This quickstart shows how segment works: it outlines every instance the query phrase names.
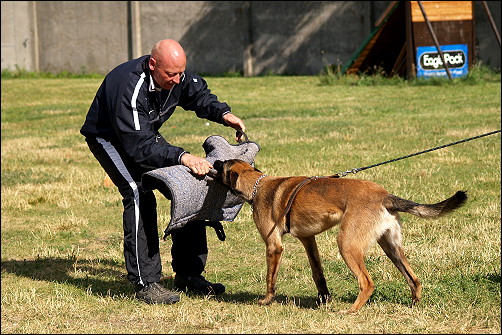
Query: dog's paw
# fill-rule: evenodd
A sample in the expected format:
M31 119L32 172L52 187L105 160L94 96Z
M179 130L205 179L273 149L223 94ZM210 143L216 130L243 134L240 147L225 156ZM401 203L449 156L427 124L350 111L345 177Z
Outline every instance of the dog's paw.
M359 310L355 310L351 308L352 309L344 310L340 310L339 312L340 314L349 315L353 315L359 312L357 311Z
M318 293L318 296L316 301L318 305L323 304L325 304L331 302L331 295L329 294L324 294Z
M267 295L267 296L263 297L265 298L259 300L258 303L259 305L263 305L262 306L271 304L273 300L273 297L271 297Z

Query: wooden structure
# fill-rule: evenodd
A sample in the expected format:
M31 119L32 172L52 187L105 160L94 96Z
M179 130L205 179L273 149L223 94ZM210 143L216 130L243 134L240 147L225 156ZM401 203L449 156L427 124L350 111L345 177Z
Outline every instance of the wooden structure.
M410 78L417 75L417 51L422 47L431 47L437 55L426 55L430 59L435 58L450 77L449 67L458 67L457 63L449 65L450 58L465 61L465 67L471 67L474 59L474 10L472 1L393 1L376 22L375 27L362 45L342 69L342 73L355 73L362 72L371 74L377 72L383 72L389 76L397 75ZM439 59L444 60L443 46L462 46L464 51L458 51L454 56L447 54L446 61L439 63ZM446 67L441 65L446 63Z

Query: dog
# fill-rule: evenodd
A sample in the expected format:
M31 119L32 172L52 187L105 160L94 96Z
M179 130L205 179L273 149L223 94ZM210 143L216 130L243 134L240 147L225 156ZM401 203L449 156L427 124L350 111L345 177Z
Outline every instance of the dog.
M315 236L337 225L340 226L337 241L339 251L346 264L357 279L359 287L359 294L350 309L341 312L351 313L359 311L373 293L375 286L364 262L364 254L372 244L376 241L405 278L411 290L413 305L421 299L422 285L407 261L403 251L399 211L425 218L436 218L451 212L464 204L468 198L465 191L459 191L450 198L435 204L420 204L400 198L388 192L381 186L371 181L339 178L335 175L330 177L305 177L301 176L285 177L269 176L242 160L233 159L224 161L216 161L213 165L212 177L225 185L235 194L252 205L253 217L257 228L266 245L267 274L266 279L266 296L257 302L261 305L268 305L274 300L276 283L280 261L283 250L282 238L284 234L289 233L301 241L307 253L312 272L312 276L318 291L317 303L325 303L331 300L321 263Z

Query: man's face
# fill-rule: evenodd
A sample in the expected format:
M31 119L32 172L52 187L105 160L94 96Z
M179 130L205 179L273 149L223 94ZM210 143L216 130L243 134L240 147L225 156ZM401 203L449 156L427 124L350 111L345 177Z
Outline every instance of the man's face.
M169 90L175 85L179 84L184 77L184 73L186 66L186 60L182 59L169 59L157 60L153 58L150 58L149 66L151 71L152 76L155 81L162 89Z

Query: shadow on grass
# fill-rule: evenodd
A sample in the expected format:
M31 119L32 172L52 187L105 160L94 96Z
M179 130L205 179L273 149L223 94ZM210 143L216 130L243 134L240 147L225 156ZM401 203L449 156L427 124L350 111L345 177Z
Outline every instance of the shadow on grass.
M225 293L217 296L213 296L210 298L221 302L225 302L235 304L254 305L258 305L258 301L264 297L264 292L253 293L244 291L239 291L229 292L228 289ZM317 297L313 295L311 296L301 295L291 295L277 294L272 304L289 305L293 305L299 308L306 309L315 309L320 307L317 301ZM354 294L350 293L343 296L332 296L332 302L339 302L352 304L355 300L357 296L357 291ZM162 282L165 287L171 290L175 290L173 279L167 279ZM187 292L187 296L193 297L202 296L204 295Z
M120 262L104 259L96 259L90 260L82 259L60 258L38 258L33 260L7 260L1 262L2 273L7 272L22 277L30 278L37 281L43 281L60 283L73 285L86 291L90 291L95 295L102 296L109 295L113 296L124 295L129 295L134 292L133 288L127 279L127 275L123 269L124 265Z
M84 291L91 291L93 295L117 297L133 295L134 291L133 287L129 282L122 262L105 259L94 260L63 258L39 258L32 260L6 260L1 262L2 272L10 273L20 277L25 277L37 281L44 281L72 285ZM243 304L256 305L263 296L261 292L255 294L248 292L227 292L213 298L219 301L235 304ZM274 303L283 304L293 304L300 308L312 309L318 307L315 296L295 296L277 295ZM161 282L165 287L171 290L175 290L172 278ZM342 298L346 303L356 296L346 299ZM196 294L186 293L192 297Z
M254 305L258 306L258 300L263 298L263 294L256 294L248 292L227 292L222 295L215 297L218 301L236 304ZM272 304L290 305L294 305L299 308L308 309L314 309L319 307L316 301L316 297L304 296L294 296L294 297L282 295L277 295L273 303Z
M279 294L280 295L276 295L274 302L271 304L293 305L299 308L308 309L315 309L319 307L316 301L316 297L306 296L287 296ZM258 305L258 300L263 298L264 295L260 294L253 294L246 292L242 292L238 293L234 293L226 294L217 300L233 303L242 303L254 305Z
M33 260L5 260L1 262L2 273L8 273L38 281L44 281L72 285L84 291L91 291L93 295L118 297L132 295L135 291L127 279L123 263L107 259L90 260L86 259L58 258L38 258ZM227 292L213 298L219 301L237 304L247 304L251 305L258 304L258 300L263 297L261 292L255 294L247 292ZM276 295L275 303L284 304L293 304L301 308L317 308L316 297ZM165 287L171 290L175 290L172 278L161 282ZM187 293L191 296L196 296L195 294Z

